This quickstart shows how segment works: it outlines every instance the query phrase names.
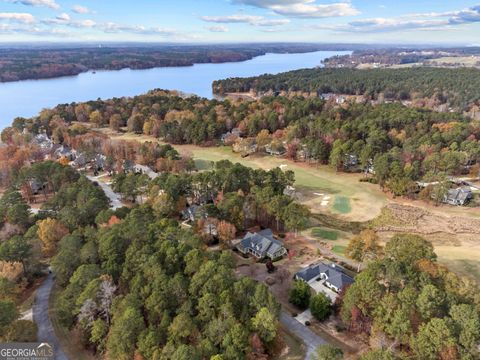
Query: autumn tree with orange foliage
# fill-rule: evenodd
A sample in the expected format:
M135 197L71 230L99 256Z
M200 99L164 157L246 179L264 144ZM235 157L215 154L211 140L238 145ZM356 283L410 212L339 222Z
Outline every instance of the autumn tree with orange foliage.
M235 238L236 232L236 227L232 224L226 221L223 220L218 223L217 228L218 236L221 241L223 246L226 248L231 246L231 241Z
M63 237L69 233L69 231L60 221L50 218L40 221L38 224L37 236L38 236L42 243L42 253L47 257L52 257L55 253L57 244Z

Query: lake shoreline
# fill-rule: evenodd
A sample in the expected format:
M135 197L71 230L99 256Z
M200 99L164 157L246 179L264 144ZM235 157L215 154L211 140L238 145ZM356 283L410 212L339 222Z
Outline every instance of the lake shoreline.
M266 52L240 60L236 59L212 62L213 61L207 61L203 62L199 61L186 64L176 64L160 66L133 67L127 66L115 69L103 68L88 68L84 70L75 71L69 74L48 76L31 77L15 80L0 80L0 84L27 81L46 80L63 78L70 77L75 77L85 73L90 73L94 74L101 71L109 71L113 72L125 70L130 70L134 71L139 70L148 70L166 68L189 68L197 65L212 64L210 65L232 63L241 63L255 59L266 55L297 54L302 54L311 53L311 51L303 52Z
M92 101L99 99L130 97L145 93L153 89L173 90L188 95L192 94L209 99L215 98L211 84L216 80L234 77L245 77L261 75L266 73L275 74L292 70L322 66L322 62L325 58L349 52L329 51L317 51L306 53L285 54L269 53L246 61L234 62L193 64L193 66L169 67L135 70L128 69L91 71L81 73L77 75L49 79L27 80L0 83L0 130L10 125L17 116L27 118L37 116L42 109L52 108L60 104L67 104Z

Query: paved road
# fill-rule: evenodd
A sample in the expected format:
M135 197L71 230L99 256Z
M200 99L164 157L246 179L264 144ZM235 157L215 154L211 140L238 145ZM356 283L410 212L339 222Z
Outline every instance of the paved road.
M105 193L106 195L110 200L111 209L115 210L116 209L123 207L123 204L121 200L121 196L113 191L111 187L102 181L99 181L98 177L88 176L87 174L87 177L90 181L98 183L99 185Z
M56 335L48 314L50 294L54 283L53 274L49 274L42 284L36 292L34 304L32 309L33 311L33 319L38 327L38 341L49 343L54 349L56 360L68 360L68 358L62 350L58 339Z
M282 310L280 317L280 321L291 333L295 334L298 338L302 339L307 348L307 352L305 356L305 360L309 360L311 356L318 346L325 344L327 344L327 341L311 331L308 327L298 321L286 312Z

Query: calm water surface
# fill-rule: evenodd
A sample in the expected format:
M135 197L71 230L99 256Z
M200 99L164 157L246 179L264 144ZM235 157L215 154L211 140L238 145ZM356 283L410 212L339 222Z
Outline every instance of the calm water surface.
M242 77L259 75L267 73L273 74L296 69L320 66L322 60L335 55L349 54L349 52L320 51L303 54L268 54L243 62L216 64L199 64L189 67L158 68L143 70L98 71L94 74L90 72L78 75L53 79L35 80L30 80L6 83L0 83L0 129L10 125L13 119L18 116L30 117L35 115L44 108L53 107L58 104L126 96L131 96L141 94L155 88L174 90L196 94L203 97L212 98L211 84L214 80L232 77Z

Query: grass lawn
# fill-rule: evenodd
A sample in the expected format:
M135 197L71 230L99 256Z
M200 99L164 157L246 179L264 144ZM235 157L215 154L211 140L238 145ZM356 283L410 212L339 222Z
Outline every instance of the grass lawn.
M338 239L338 232L333 230L328 230L318 227L314 227L316 228L312 228L311 232L312 236L323 239L328 240L334 241Z
M443 246L434 244L435 250L438 256L440 262L448 266L449 269L457 273L473 280L480 284L480 245L471 243L465 243L460 246Z
M345 254L346 246L340 245L336 245L332 247L332 252L336 254L341 256L345 256Z
M350 199L346 197L342 196L336 196L333 208L336 212L343 214L347 214L351 212L352 210L350 203Z
M280 166L284 169L294 171L296 180L295 185L297 192L302 194L304 199L302 203L309 207L313 213L322 213L329 212L330 208L322 205L323 197L318 194L343 197L347 200L341 200L342 204L338 206L338 210L334 209L330 212L341 214L348 220L361 221L368 221L380 214L381 208L388 203L385 195L376 185L360 182L362 175L356 174L337 173L329 167L324 165L317 166L294 162L283 158L257 154L242 158L239 154L233 153L231 147L226 146L214 147L202 147L194 145L173 145L181 154L192 156L199 170L211 169L211 162L222 160L228 160L240 163L245 166L267 170ZM151 136L126 133L116 133L107 128L94 129L114 139L142 142L149 141L162 143L163 142Z
M203 170L211 168L211 162L222 160L227 160L253 168L260 168L266 170L281 166L285 170L292 170L295 174L295 187L304 199L303 203L310 208L313 213L329 212L330 208L321 205L323 198L320 194L329 195L336 198L332 208L333 213L340 214L351 220L360 221L367 221L380 214L381 208L388 203L384 193L375 185L359 181L362 175L338 173L327 166L311 166L307 164L293 162L286 159L270 156L254 155L243 158L238 154L232 152L231 148L226 146L216 147L202 147L191 145L176 146L178 151L193 157L199 169Z

